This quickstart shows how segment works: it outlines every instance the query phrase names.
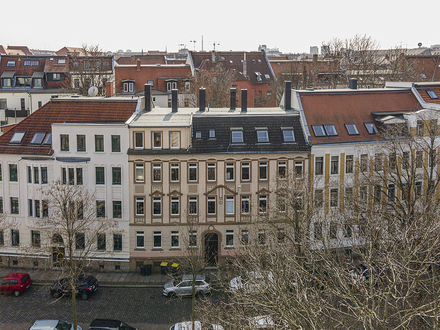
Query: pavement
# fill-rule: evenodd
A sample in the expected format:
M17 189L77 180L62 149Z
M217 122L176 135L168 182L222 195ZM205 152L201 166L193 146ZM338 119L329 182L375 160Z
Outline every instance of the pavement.
M139 272L127 272L121 271L109 272L89 271L97 278L100 287L142 288L153 287L158 287L162 288L165 283L171 278L167 275L163 275L160 273L154 273L148 276L141 276ZM42 269L24 268L0 267L0 279L1 279L10 273L19 272L28 273L33 281L33 285L50 286L63 276L62 271L57 269ZM221 277L217 268L205 270L203 273L209 276L214 283Z

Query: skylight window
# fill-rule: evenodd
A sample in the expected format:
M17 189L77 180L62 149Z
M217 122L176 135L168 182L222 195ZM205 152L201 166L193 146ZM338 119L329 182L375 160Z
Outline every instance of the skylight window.
M312 128L314 132L315 136L319 137L324 136L326 136L326 133L325 133L323 125L312 125Z
M259 72L255 72L256 77L257 81L262 81L261 73Z
M20 144L25 134L25 132L15 132L13 136L10 141L11 144Z
M324 125L325 130L328 136L337 136L338 134L334 125L332 124L328 124Z
M294 131L293 129L283 129L283 134L284 142L295 142Z
M196 131L196 139L201 139L201 131Z
M65 64L66 63L66 59L58 59L58 64Z
M36 132L33 137L30 143L33 144L41 144L46 133L44 132Z
M377 134L378 132L378 131L374 123L370 122L368 123L364 123L365 126L369 134Z
M269 74L265 74L265 78L268 79L270 79L270 75Z
M439 99L439 98L436 93L432 90L428 90L426 91L430 98L433 99Z
M48 133L46 136L46 138L44 140L43 144L46 145L51 145L52 141L52 133Z
M209 138L215 138L215 129L210 129L209 132Z
M269 142L268 132L267 129L259 129L261 130L257 130L257 139L259 143L265 143Z
M350 136L351 135L358 135L359 133L359 132L355 124L353 123L347 123L349 124L345 124L345 126Z
M241 130L233 130L231 131L232 143L243 143L243 131Z

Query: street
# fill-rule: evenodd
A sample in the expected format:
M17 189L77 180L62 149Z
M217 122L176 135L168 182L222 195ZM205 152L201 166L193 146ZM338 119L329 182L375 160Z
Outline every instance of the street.
M87 330L90 323L94 318L109 318L121 320L140 329L163 330L168 329L172 324L190 319L190 305L191 299L187 298L179 299L169 299L163 296L161 288L106 288L100 287L97 292L87 300L82 300L78 297L77 303L78 317L78 323L83 330ZM34 285L17 298L12 295L0 295L0 330L26 330L38 319L59 319L72 322L71 297L56 299L49 294L49 287Z

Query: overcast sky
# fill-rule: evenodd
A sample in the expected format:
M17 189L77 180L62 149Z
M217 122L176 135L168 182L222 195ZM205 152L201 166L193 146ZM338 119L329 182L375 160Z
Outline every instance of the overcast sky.
M122 1L108 0L47 0L43 1L29 0L1 1L2 22L0 32L0 45L20 45L35 49L57 50L65 46L79 47L83 44L99 44L104 51L115 51L119 49L136 51L159 50L177 51L183 43L189 50L201 50L203 37L203 50L212 50L215 41L217 50L237 50L256 51L259 45L265 44L269 48L276 48L285 53L296 53L309 52L311 46L319 46L335 37L343 39L352 37L357 34L370 36L380 43L382 49L398 46L415 49L420 41L425 46L440 44L439 0L425 0L420 3L412 1L378 0L363 1L345 0L258 1L225 0L217 1L185 0L167 0L163 1L139 0Z

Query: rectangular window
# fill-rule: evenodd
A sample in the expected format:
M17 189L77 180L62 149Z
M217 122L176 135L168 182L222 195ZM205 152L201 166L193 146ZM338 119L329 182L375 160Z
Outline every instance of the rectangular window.
M62 184L67 184L67 168L63 167L61 169L62 174L61 172L62 180Z
M259 198L259 213L266 213L267 211L267 196L265 195L260 195Z
M209 129L209 137L210 139L214 139L216 137L215 133L215 129Z
M321 189L316 189L314 193L314 206L317 208L321 208L323 205L323 190Z
M12 246L18 246L20 245L20 241L19 230L15 230L13 229L11 230Z
M382 186L380 185L374 185L373 190L374 202L376 203L380 203L381 199L382 191ZM404 191L405 191L405 189L401 189Z
M75 248L78 250L84 250L85 248L85 234L83 233L76 233L75 236Z
M419 182L415 182L414 190L415 196L416 198L421 197L422 193L422 182L418 181Z
M0 246L4 246L4 231L2 230L0 230Z
M18 197L10 197L11 209L11 214L19 214L19 204Z
M171 164L170 165L170 178L171 182L179 182L180 177L179 174L179 164L177 163L173 163Z
M390 154L389 155L389 166L390 170L395 170L396 168L397 161L397 157L396 153L392 153Z
M4 211L3 210L3 198L4 197L0 196L0 213L1 215Z
M197 197L189 197L188 202L188 214L191 215L197 215L198 208L198 204Z
M170 132L170 148L173 149L179 149L180 147L180 132Z
M338 205L338 189L336 188L332 189L330 189L330 206L333 207L337 207Z
M144 141L143 132L134 132L134 148L137 149L143 149L144 147Z
M83 173L82 168L76 168L77 184L78 185L83 185Z
M171 248L179 248L179 232L177 231L171 231Z
M284 142L287 143L291 142L295 142L295 138L293 129L283 129L283 134Z
M331 174L338 174L339 172L339 156L331 156Z
M266 243L266 234L264 230L259 230L258 235L258 244L261 245L265 245Z
M362 154L360 157L360 171L362 172L366 172L368 169L368 155L366 154Z
M282 161L278 162L278 178L281 179L285 179L287 175L287 162L285 161Z
M303 174L303 162L301 161L296 161L295 164L295 173L297 178L302 178Z
M346 155L346 159L345 168L346 173L353 173L353 155Z
M105 174L104 167L97 167L95 168L96 184L105 184Z
M241 181L249 181L250 179L250 163L246 163L248 162L244 163L241 163Z
M197 167L197 163L192 163L188 164L188 181L191 182L196 182L198 178Z
M33 201L32 199L28 199L28 205L29 213L28 211L29 217L33 217Z
M153 234L153 248L161 248L162 246L162 240L161 231L154 231Z
M112 167L112 184L115 185L121 185L121 167Z
M144 198L142 197L137 197L136 200L136 206L135 204L136 214L138 216L144 216L144 209L145 211L144 204Z
M269 141L268 131L266 129L264 130L257 130L257 139L258 143L268 143Z
M32 170L31 166L27 166L27 177L28 183L32 183Z
M282 213L286 212L287 208L286 199L286 195L282 194L278 194L280 195L277 195L277 205L278 211Z
M380 153L376 153L378 154L375 154L374 166L374 170L377 171L382 171L383 169L383 155Z
M226 197L225 206L225 213L228 215L232 215L236 212L234 210L235 200L233 196L228 196Z
M345 224L344 227L344 237L347 238L351 238L352 236L352 227L349 225Z
M388 187L388 200L389 202L393 202L395 201L396 193L395 185L393 184L389 184Z
M106 235L103 233L98 233L97 236L97 250L100 251L105 251L106 249Z
M75 183L75 169L73 168L68 168L68 173L69 185L74 185Z
M60 137L61 147L61 151L69 151L69 135L63 134L61 134Z
M417 122L416 131L416 135L419 136L423 136L423 122L422 120L418 120Z
M333 222L331 223L330 224L329 233L330 239L336 239L337 237L337 224Z
M48 182L48 176L47 167L41 167L41 183L43 184L47 184Z
M144 248L145 246L145 241L144 232L142 231L137 231L136 234L136 248Z
M259 180L267 180L268 178L268 163L266 162L260 162L259 165Z
M317 240L322 240L322 223L318 222L316 223L314 223L314 238Z
M48 202L47 200L43 200L42 203L42 216L43 218L48 217L49 209Z
M406 170L408 170L410 166L410 153L408 152L403 152L402 155L402 168Z
M121 201L114 201L112 202L113 210L113 218L121 218L122 214L122 208Z
M38 231L31 231L32 241L32 246L35 247L41 247L40 232Z
M153 137L153 148L157 148L158 149L162 148L162 133L160 132L154 132L152 133Z
M323 157L316 157L315 160L315 175L323 175L324 159Z
M250 212L250 196L241 196L241 214L249 214Z
M39 200L35 200L34 202L35 216L35 217L39 218L40 216L40 202Z
M416 158L415 162L416 168L422 168L423 166L423 151L419 150L420 151L416 151Z
M178 197L171 197L171 215L179 215L180 213L180 198Z
M162 214L161 211L161 207L162 199L160 198L154 197L152 200L152 208L153 216L160 216Z
M102 135L95 135L95 152L104 152L104 136Z
M208 215L215 215L216 213L216 197L207 197L207 211Z
M0 183L2 180L2 166L0 163Z
M243 131L241 130L233 130L232 129L231 134L232 143L243 143Z
M234 181L234 163L226 163L226 181Z
M152 167L152 181L155 182L161 182L161 164L153 164Z
M17 182L18 180L18 173L17 164L9 164L9 181L13 182Z
M216 181L216 163L207 163L207 181Z
M226 247L233 247L234 245L234 231L232 230L226 230Z
M77 151L80 152L85 152L86 150L86 142L85 135L77 135Z
M122 234L114 234L113 237L113 247L114 251L122 251Z
M144 182L144 164L135 164L135 182Z
M39 176L40 178L39 171L39 167L33 167L34 177L34 184L38 184L39 182Z
M241 242L244 246L245 245L249 244L249 231L247 230L242 230L241 233Z
M111 136L112 146L112 152L120 152L121 150L121 146L120 135L113 135Z
M96 201L96 216L99 218L105 218L105 213L106 215L105 208L105 201L103 200L98 200L100 201Z
M361 203L366 204L366 203L368 199L368 186L361 186L359 189L359 199Z
M189 234L189 247L197 247L197 232L195 231L191 231Z

